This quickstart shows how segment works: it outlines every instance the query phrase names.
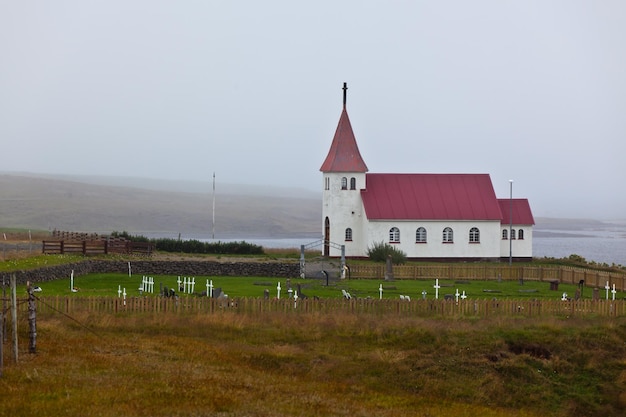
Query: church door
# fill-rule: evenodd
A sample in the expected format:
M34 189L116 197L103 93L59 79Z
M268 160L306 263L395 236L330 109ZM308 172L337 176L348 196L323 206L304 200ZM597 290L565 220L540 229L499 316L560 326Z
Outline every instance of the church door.
M324 245L323 256L329 257L329 251L330 231L330 222L328 217L325 218L324 239Z

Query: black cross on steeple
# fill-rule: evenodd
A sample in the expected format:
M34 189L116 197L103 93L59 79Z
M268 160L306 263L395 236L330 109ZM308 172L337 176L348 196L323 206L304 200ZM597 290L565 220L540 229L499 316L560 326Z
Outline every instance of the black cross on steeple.
M346 108L347 96L347 88L348 90L347 84L345 81L343 84L343 105L344 109Z

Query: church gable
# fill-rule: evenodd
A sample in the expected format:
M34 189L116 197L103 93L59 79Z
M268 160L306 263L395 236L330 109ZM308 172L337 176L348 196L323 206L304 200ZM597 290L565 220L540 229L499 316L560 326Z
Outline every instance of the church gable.
M488 174L367 174L366 179L367 188L361 191L362 200L366 215L369 220L501 220L502 214L490 178Z

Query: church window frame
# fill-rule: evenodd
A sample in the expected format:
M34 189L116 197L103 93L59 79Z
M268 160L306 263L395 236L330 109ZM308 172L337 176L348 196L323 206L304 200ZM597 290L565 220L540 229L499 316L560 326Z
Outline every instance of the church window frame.
M454 243L454 233L452 228L450 227L446 227L443 229L442 236L442 242L445 243Z
M511 240L516 240L516 231L515 229L511 229L511 234L510 236Z
M476 227L472 227L469 232L469 243L480 243L480 230Z
M329 177L325 177L325 181L324 188L326 190L330 190L330 179Z
M343 190L347 190L348 186L347 178L346 177L342 177L341 180L341 189Z
M345 241L352 241L353 239L353 233L352 228L346 228L345 231Z
M427 243L427 232L425 228L423 227L418 227L416 230L416 234L415 243Z
M503 229L502 232L502 240L508 240L508 231L507 229Z
M356 179L355 177L351 177L350 180L350 190L356 190Z
M517 236L518 240L524 240L524 231L523 229L519 229L518 232Z
M389 231L389 243L400 243L400 231L398 227L392 227Z

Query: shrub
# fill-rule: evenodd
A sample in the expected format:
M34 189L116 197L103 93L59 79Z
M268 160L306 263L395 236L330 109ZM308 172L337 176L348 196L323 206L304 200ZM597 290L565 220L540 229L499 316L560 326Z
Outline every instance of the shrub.
M393 246L383 242L374 243L373 247L368 247L368 254L369 258L373 261L381 262L385 262L390 255L392 263L397 265L406 263L406 253L399 249Z

